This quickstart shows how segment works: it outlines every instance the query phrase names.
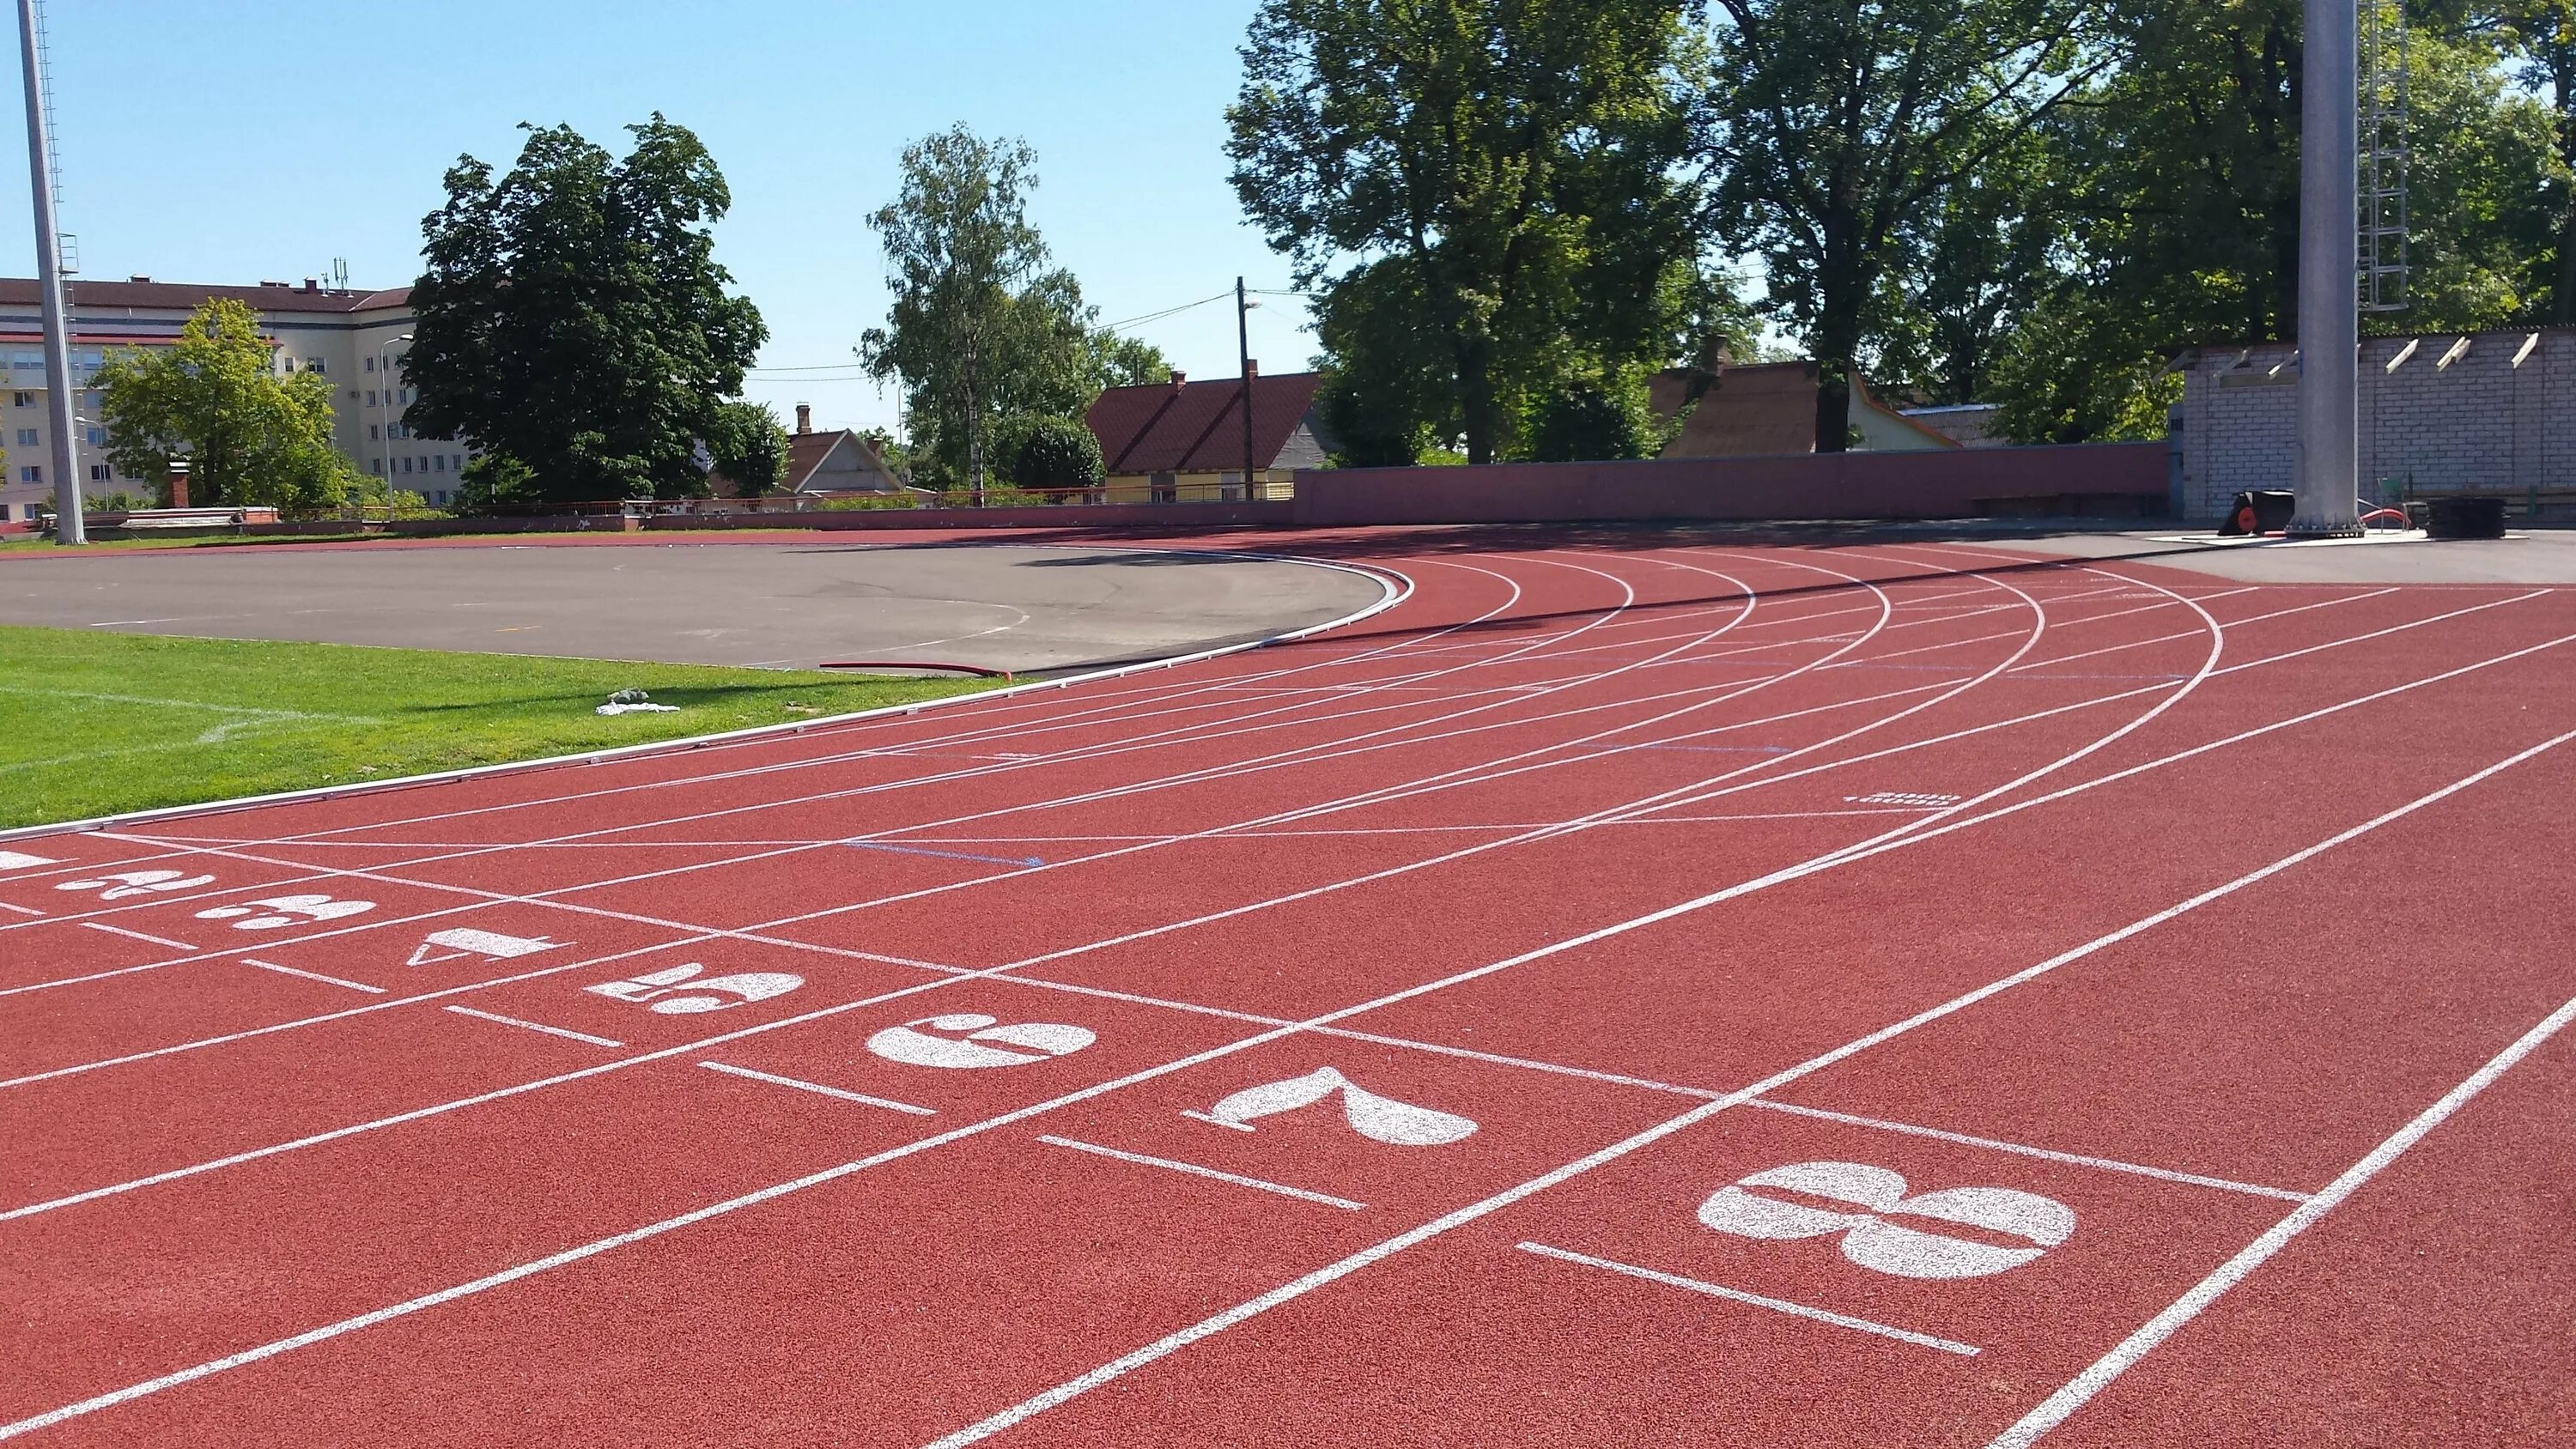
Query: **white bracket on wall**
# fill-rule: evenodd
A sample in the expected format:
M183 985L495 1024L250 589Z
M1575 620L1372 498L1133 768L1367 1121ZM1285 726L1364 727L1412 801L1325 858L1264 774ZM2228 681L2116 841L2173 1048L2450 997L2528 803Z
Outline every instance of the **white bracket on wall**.
M2537 348L2541 339L2540 332L2532 332L2527 338L2512 358L2510 366L2517 371Z
M2392 375L2399 367L2413 356L2420 346L2422 338L2410 338L2406 343L2384 366L2384 371Z
M2472 340L2470 336L2462 335L2455 342L2436 364L2437 371L2445 369L2465 356L2469 352Z

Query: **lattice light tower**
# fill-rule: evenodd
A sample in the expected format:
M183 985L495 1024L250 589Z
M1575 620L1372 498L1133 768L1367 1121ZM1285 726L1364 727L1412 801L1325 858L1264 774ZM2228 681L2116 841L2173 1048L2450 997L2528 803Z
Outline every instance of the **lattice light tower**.
M2361 79L2359 145L2361 307L2367 313L2391 313L2410 306L2408 249L2411 110L2408 32L2397 0L2363 0L2360 41Z

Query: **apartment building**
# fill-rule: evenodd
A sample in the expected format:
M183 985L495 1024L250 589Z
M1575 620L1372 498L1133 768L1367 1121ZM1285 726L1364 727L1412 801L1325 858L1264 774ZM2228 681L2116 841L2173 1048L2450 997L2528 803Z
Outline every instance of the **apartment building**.
M361 469L441 505L451 500L470 450L462 444L418 439L398 419L415 395L402 374L411 319L408 288L374 291L326 287L314 279L243 286L176 285L137 275L124 281L73 280L68 287L71 316L71 367L76 384L85 383L111 349L165 347L174 344L187 317L211 298L235 298L251 306L274 350L272 365L279 373L318 372L334 382L335 445ZM0 483L0 521L22 521L53 498L50 428L38 285L31 279L0 278L0 438L7 451L5 483ZM75 395L75 467L86 495L156 487L158 480L126 478L107 460L97 394L83 386Z

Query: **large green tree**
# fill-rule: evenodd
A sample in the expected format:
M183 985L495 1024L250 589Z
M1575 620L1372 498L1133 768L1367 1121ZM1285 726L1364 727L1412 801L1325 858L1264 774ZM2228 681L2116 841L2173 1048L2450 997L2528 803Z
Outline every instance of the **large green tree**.
M1828 453L1848 446L1851 384L1918 233L1937 226L1944 204L2078 89L2102 60L2088 38L2099 6L2086 0L1714 0L1709 79L1702 108L1705 147L1717 177L1718 226L1759 253L1769 276L1768 311L1801 335L1820 369L1814 446Z
M711 476L724 478L739 497L757 498L777 488L785 481L789 458L790 437L772 408L748 401L731 401L718 405L704 441L712 464Z
M1990 391L2007 434L2027 443L2160 434L2176 380L2162 373L2168 358L2192 344L2296 337L2302 38L2300 0L2211 0L2186 12L2149 0L2122 0L2108 9L2113 69L2051 119L2051 205L2060 235L2044 285L1994 364ZM2568 173L2552 151L2550 118L2537 98L2508 87L2488 30L2435 10L2418 10L2411 42L2411 271L2404 310L2366 319L2374 329L2484 328L2547 316L2553 209Z
M1408 462L1428 448L1460 438L1471 461L1488 462L1520 446L1534 408L1565 379L1669 360L1674 275L1694 269L1700 249L1691 194L1678 178L1688 139L1679 58L1687 42L1680 0L1263 0L1241 50L1247 74L1229 115L1232 180L1247 212L1294 265L1300 285L1316 293L1330 380L1326 395L1349 461Z
M768 334L753 303L728 291L731 275L714 260L711 229L729 210L731 195L715 161L692 132L657 115L628 129L635 145L622 160L565 127L531 127L516 165L496 179L490 165L466 156L445 175L446 204L423 221L426 266L411 295L415 336L405 367L419 394L404 421L427 436L466 439L481 452L517 464L536 499L554 501L694 495L706 487L694 455Z
M108 437L107 454L119 472L131 477L160 479L175 456L189 459L191 502L200 506L273 506L291 515L311 515L376 491L333 446L332 384L318 372L279 375L274 368L274 350L247 304L216 298L190 315L176 344L166 349L119 349L92 375Z
M1168 378L1168 365L1152 346L1102 330L1071 273L1052 266L1043 240L1025 215L1028 197L1038 183L1035 154L1024 142L986 139L960 126L913 143L903 151L900 193L869 218L885 249L892 302L886 326L865 332L857 352L870 373L902 385L910 421L912 460L925 480L981 486L994 461L994 429L1006 417L1079 415L1105 386Z

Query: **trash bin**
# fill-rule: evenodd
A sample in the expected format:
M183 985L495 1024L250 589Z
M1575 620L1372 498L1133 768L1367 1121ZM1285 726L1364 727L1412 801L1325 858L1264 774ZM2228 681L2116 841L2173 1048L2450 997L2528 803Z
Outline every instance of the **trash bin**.
M2435 539L2501 539L2505 533L2505 501L2501 496L2439 497L2430 501L2426 527L2428 535Z

